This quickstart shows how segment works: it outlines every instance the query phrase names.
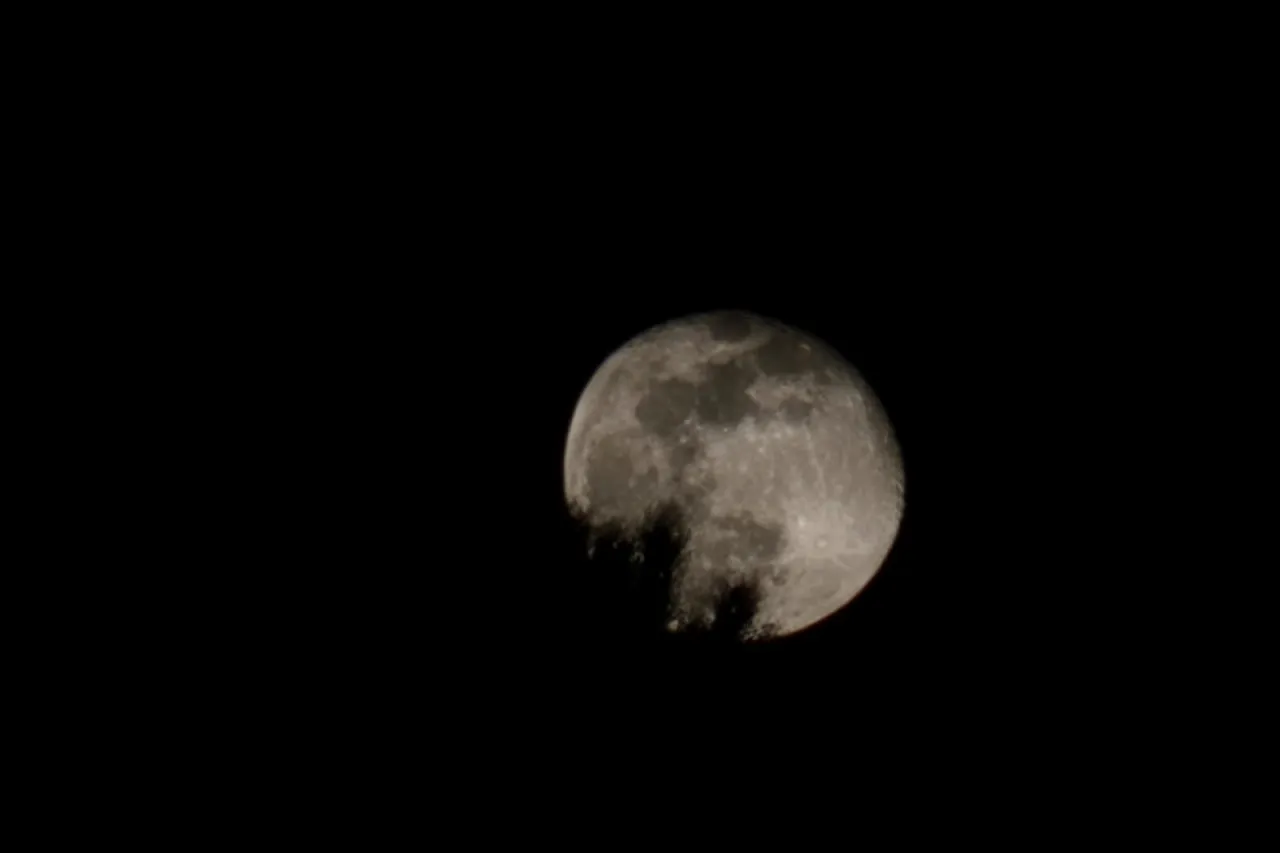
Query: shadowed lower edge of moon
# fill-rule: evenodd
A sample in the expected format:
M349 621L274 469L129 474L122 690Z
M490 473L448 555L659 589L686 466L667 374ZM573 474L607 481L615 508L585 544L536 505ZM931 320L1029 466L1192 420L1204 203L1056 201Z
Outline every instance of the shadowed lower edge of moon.
M715 637L742 642L759 642L785 636L778 626L757 619L768 573L764 561L758 564L760 570L698 573L689 563L688 545L693 533L688 511L673 499L649 506L642 521L626 523L614 518L603 522L578 506L574 508L574 517L588 533L588 556L606 562L621 560L631 565L642 586L660 603L651 615L650 630L692 637ZM748 512L717 518L714 523L739 534L771 543L774 555L781 547L785 534L780 527L759 524ZM734 548L735 540L725 539L726 547ZM762 561L771 554L761 553L756 558Z

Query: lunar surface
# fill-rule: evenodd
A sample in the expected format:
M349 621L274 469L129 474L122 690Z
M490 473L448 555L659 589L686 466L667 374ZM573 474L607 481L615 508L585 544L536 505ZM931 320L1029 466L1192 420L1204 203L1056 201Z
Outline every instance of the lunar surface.
M903 511L904 484L900 450L882 405L860 375L839 354L811 336L777 322L742 312L720 312L689 317L653 328L625 344L601 365L582 393L571 422L564 462L564 486L569 507L593 527L610 525L634 535L661 506L678 508L686 543L673 571L669 630L707 626L716 619L715 605L726 585L751 585L759 602L744 639L790 634L827 617L854 598L879 570L896 537Z

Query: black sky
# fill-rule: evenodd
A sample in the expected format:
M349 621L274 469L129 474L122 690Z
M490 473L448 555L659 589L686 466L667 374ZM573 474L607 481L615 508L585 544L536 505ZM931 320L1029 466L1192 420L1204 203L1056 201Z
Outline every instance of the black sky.
M900 25L807 21L792 32L741 32L741 9L700 26L630 10L663 33L528 8L557 38L487 7L474 27L292 12L277 23L228 16L206 55L187 46L214 23L137 35L176 54L156 60L107 39L109 59L71 77L96 108L53 97L47 109L75 120L56 145L62 163L17 163L40 183L66 172L46 201L99 235L58 234L49 260L84 259L87 275L43 269L33 283L94 326L99 299L140 329L102 319L103 347L81 358L105 389L102 403L78 405L70 432L120 469L75 499L127 510L139 543L113 549L70 522L56 538L89 544L85 565L48 569L59 588L83 567L98 625L74 649L103 673L65 706L75 732L95 718L121 760L97 763L113 791L141 768L120 714L164 755L157 785L215 810L184 828L202 833L232 812L284 812L290 834L356 814L362 842L395 811L427 838L498 831L533 840L581 827L607 848L649 826L671 844L687 816L752 833L767 818L825 834L815 844L859 843L878 790L908 814L892 828L959 834L938 803L991 827L1020 826L1036 804L1062 804L1040 834L1084 824L1082 817L1126 810L1149 789L1123 769L1164 777L1198 734L1207 752L1253 759L1257 744L1219 747L1243 713L1223 699L1231 686L1268 683L1245 653L1275 620L1237 618L1246 575L1266 572L1270 552L1246 553L1239 532L1266 529L1267 499L1199 480L1228 466L1267 488L1231 404L1269 400L1274 382L1241 378L1245 364L1269 364L1265 286L1237 248L1263 233L1266 171L1240 165L1266 113L1238 81L1261 78L1228 33L1233 80L1214 80L1198 37L1161 34L1158 14L1123 32L1113 19L1035 22L956 9L973 31L914 8ZM655 323L716 308L741 308L789 323L832 344L865 376L883 402L903 450L906 508L899 537L880 574L847 608L799 635L763 646L655 639L626 584L589 566L562 499L563 445L577 396L606 355ZM1173 782L1195 805L1225 778L1253 778L1232 768ZM111 429L130 433L163 472L148 480ZM1181 829L1184 810L1157 796L1150 823ZM20 374L61 344L53 336L15 362ZM103 73L127 53L139 70L128 84ZM61 629L53 620L25 637L20 654ZM163 507L138 513L125 497L138 488ZM205 776L214 795L192 794L178 778ZM126 370L99 356L122 348L138 354ZM597 802L622 815L597 832Z
M1031 95L988 102L951 91L941 78L913 101L887 91L847 112L788 98L784 121L745 108L669 112L587 95L543 103L512 85L495 89L508 100L438 107L448 121L409 120L391 95L362 94L359 121L329 135L303 133L304 119L292 115L275 163L237 226L271 248L233 268L253 272L235 302L242 414L234 429L260 462L237 510L255 538L230 581L248 673L294 708L329 703L364 720L387 714L395 732L430 714L445 714L463 730L499 728L513 749L635 721L636 709L656 704L661 727L680 717L675 708L754 707L750 720L859 720L889 743L909 730L967 743L1015 707L1026 721L1121 689L1144 653L1129 638L1136 592L1161 571L1115 533L1141 514L1115 458L1137 453L1149 439L1117 415L1144 393L1152 371L1121 353L1148 321L1122 295L1166 237L1133 210L1147 178L1111 146L1092 143ZM799 636L756 649L647 643L616 627L614 589L591 582L560 492L564 441L576 398L603 358L654 323L717 308L742 308L792 324L829 342L860 370L882 399L903 447L907 507L899 539L879 576L846 610Z
M772 196L744 215L704 214L681 218L679 208L648 200L628 210L550 208L556 219L478 231L438 268L412 251L366 286L333 285L300 298L295 321L305 343L275 391L294 415L278 439L296 506L281 507L281 520L293 538L263 582L263 617L294 690L355 692L398 713L443 703L450 711L532 703L556 719L564 707L602 702L630 709L679 700L732 706L745 701L791 714L914 716L980 695L1014 695L1043 682L1062 654L1056 629L1074 599L1066 541L1045 535L1061 511L1082 512L1052 480L1068 473L1059 419L1076 417L1054 407L1046 376L1057 358L1036 315L1020 307L1017 242L1006 230L998 241L953 219L945 229L916 221L891 227L832 205L780 216L788 203ZM655 642L629 628L619 583L601 581L582 560L580 534L566 514L560 489L564 441L577 396L603 358L654 323L701 310L744 308L793 324L835 345L879 393L899 435L906 467L906 512L899 538L881 574L848 608L802 635L760 648Z

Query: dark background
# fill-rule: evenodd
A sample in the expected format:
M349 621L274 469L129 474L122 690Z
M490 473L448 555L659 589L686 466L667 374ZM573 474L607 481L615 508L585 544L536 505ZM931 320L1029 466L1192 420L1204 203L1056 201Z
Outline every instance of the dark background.
M514 222L471 226L454 246L455 226L415 248L386 249L379 227L353 245L348 285L335 269L288 308L287 369L265 392L287 428L273 435L282 490L276 514L264 520L279 550L264 559L258 616L265 641L252 669L285 705L382 720L373 730L402 731L418 715L442 716L511 750L593 752L602 731L627 730L626 749L675 737L693 714L728 742L758 735L762 719L779 728L856 724L881 733L859 749L926 741L968 744L967 726L992 727L1011 708L1046 702L1078 678L1084 661L1111 663L1100 618L1109 608L1104 552L1079 561L1107 522L1087 453L1099 439L1097 416L1061 400L1080 389L1089 360L1068 328L1082 298L1056 295L1052 270L1033 289L1026 274L1063 248L995 200L975 197L953 215L885 213L905 191L895 179L826 188L844 204L817 202L810 193L760 195L744 207L728 199L690 211L679 194L656 200L627 184L624 176L599 180L611 203L573 203L575 183ZM844 611L798 636L759 647L658 640L629 614L634 598L583 560L583 540L564 510L561 479L564 442L576 399L599 363L628 338L665 319L721 307L745 308L794 324L837 346L877 389L899 434L906 466L906 512L898 542L877 579Z
M1241 448L1274 386L1246 369L1269 363L1265 292L1243 249L1261 241L1266 175L1247 154L1268 140L1251 86L1261 53L1175 16L1043 22L905 10L899 23L745 20L603 22L479 10L476 23L360 20L321 11L179 24L63 16L18 75L36 114L16 132L38 156L14 160L39 191L18 219L39 237L33 281L49 312L12 318L37 340L14 362L20 375L61 360L66 380L36 379L52 446L33 457L46 489L75 512L41 511L44 602L11 597L37 628L22 635L20 657L62 646L65 662L37 664L50 719L75 764L45 759L46 771L91 793L124 791L150 815L172 813L126 780L144 774L171 800L214 810L186 824L202 832L246 811L322 832L349 816L363 839L402 813L417 830L562 834L613 807L624 835L650 824L670 839L694 812L726 834L781 816L793 846L800 826L860 833L880 791L910 815L893 829L1024 826L1055 833L1116 814L1175 829L1238 769L1201 771L1199 756L1248 761L1261 753L1240 722L1261 713L1269 616L1244 615L1249 576L1265 575L1270 551L1245 545L1245 533L1268 530L1262 455ZM769 314L828 340L870 379L897 429L906 463L906 514L896 546L876 580L845 610L801 635L761 647L654 638L616 576L587 564L560 497L563 443L576 397L604 356L657 321L727 306Z
M199 832L272 818L292 835L349 822L365 847L375 831L561 838L576 828L608 843L650 828L669 846L691 824L710 824L723 846L776 820L788 845L865 839L876 816L893 816L893 833L1110 831L1117 821L1178 832L1218 794L1239 811L1266 739L1243 724L1264 716L1271 598L1246 589L1275 562L1246 535L1270 529L1264 454L1244 447L1272 394L1270 342L1265 282L1243 249L1264 242L1267 172L1246 155L1269 139L1249 81L1267 79L1239 32L1164 31L1175 13L1067 22L902 9L898 24L757 19L587 21L530 7L526 22L483 8L471 26L330 14L318 8L276 17L123 22L130 40L81 15L63 17L20 70L18 90L39 107L14 133L42 157L14 158L37 199L18 211L38 260L27 277L49 310L9 313L35 342L16 351L14 373L43 390L30 412L52 440L47 451L14 441L15 462L32 461L52 498L17 496L52 525L38 532L43 600L10 595L14 615L33 617L17 648L41 683L18 698L58 728L31 741L58 785L81 788L117 821L139 814ZM877 578L844 610L799 635L760 646L654 635L647 591L616 564L590 565L561 499L564 440L577 397L603 358L654 323L718 307L746 309L790 323L833 344L870 380L897 430L907 474L900 536ZM48 362L66 364L64 379L38 375Z
M253 122L211 126L216 154L200 167L218 227L201 232L202 266L229 322L215 352L233 367L214 457L233 497L218 509L230 571L210 573L225 610L208 644L236 691L301 749L322 731L343 731L342 749L447 751L453 737L490 762L673 754L691 743L809 755L954 751L1036 762L1097 742L1094 732L1141 722L1143 685L1182 665L1188 648L1161 602L1175 563L1154 557L1143 477L1185 452L1132 412L1171 399L1153 330L1168 333L1204 251L1180 226L1189 183L1168 178L1177 156L1153 118L1153 96L1051 73L1021 76L1014 66L970 67L964 77L906 62L830 78L847 86L692 86L638 76L596 78L579 67L535 76L471 69L463 86L441 76L426 90L396 82L394 55L352 87L345 76L257 92ZM634 624L620 585L587 565L560 492L564 441L577 396L603 358L654 323L717 307L748 309L795 325L833 344L870 380L898 431L906 467L906 516L895 548L876 580L843 611L800 635L759 647L657 640Z

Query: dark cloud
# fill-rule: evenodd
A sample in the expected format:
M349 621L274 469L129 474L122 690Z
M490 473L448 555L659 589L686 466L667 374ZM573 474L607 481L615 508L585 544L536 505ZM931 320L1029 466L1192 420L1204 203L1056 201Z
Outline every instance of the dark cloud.
M751 579L737 579L732 581L718 580L712 594L713 616L703 624L693 626L689 633L698 640L725 641L742 641L750 635L753 640L765 640L777 634L776 625L766 624L752 630L762 597L760 584Z

